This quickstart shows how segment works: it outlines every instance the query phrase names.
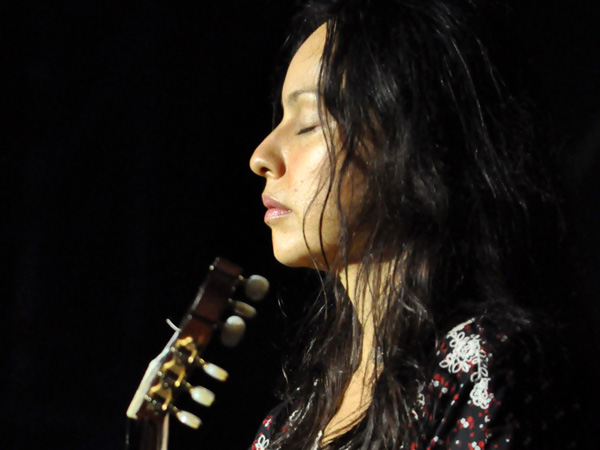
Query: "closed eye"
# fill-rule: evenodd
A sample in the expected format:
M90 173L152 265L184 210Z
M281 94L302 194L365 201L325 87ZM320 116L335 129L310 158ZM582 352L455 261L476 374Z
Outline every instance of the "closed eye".
M299 135L308 133L314 130L319 126L317 125L314 125L300 129L297 133Z

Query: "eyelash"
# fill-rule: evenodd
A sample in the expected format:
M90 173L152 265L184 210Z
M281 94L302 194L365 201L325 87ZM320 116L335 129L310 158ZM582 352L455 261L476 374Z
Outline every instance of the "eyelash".
M297 133L298 135L305 134L317 128L318 125L314 125L304 128L300 129Z

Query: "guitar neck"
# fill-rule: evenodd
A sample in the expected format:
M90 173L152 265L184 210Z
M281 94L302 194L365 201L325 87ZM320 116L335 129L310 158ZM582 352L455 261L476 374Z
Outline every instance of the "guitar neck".
M127 429L125 450L167 450L168 436L168 415L160 417L162 420L137 420L127 419Z

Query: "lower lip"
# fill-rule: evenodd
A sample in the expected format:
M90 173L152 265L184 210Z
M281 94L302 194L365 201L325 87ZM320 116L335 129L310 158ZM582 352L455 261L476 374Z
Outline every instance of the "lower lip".
M291 213L291 210L284 209L278 208L271 208L266 211L264 218L264 222L269 222L277 219L287 215Z

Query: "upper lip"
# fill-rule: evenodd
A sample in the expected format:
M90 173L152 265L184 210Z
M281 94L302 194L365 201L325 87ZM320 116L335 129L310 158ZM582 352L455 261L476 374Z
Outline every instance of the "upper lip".
M270 196L266 194L262 194L262 199L264 206L268 209L279 209L288 210L290 209L286 206L282 204Z

